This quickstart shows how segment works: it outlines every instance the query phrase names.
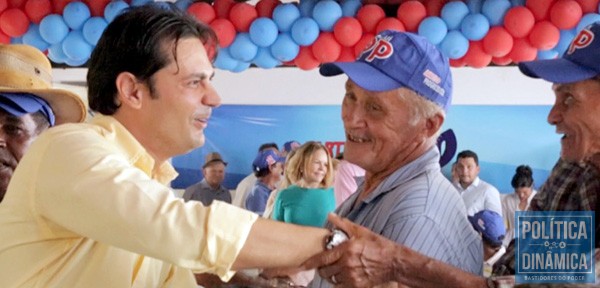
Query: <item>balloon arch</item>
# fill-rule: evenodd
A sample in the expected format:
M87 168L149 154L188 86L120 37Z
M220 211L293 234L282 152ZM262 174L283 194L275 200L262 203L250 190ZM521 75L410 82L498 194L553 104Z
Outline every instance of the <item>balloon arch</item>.
M292 3L282 3L278 0L259 0L256 5L230 0L216 0L212 3L177 0L174 5L179 9L185 10L199 20L209 24L219 36L220 51L215 63L216 68L237 72L243 71L252 65L266 69L282 66L295 66L304 70L314 69L324 62L353 61L361 50L366 47L378 32L388 29L418 33L433 43L448 57L453 67L467 66L480 68L490 65L504 65L537 59L550 59L562 55L577 32L589 24L600 20L598 0L477 0L455 1L437 0L401 1L394 16L387 15L380 5L363 3L359 0L304 0ZM70 66L80 66L86 63L104 28L125 8L150 3L163 6L167 3L148 0L113 1L107 0L0 0L0 43L22 43L34 46L46 53L53 62Z

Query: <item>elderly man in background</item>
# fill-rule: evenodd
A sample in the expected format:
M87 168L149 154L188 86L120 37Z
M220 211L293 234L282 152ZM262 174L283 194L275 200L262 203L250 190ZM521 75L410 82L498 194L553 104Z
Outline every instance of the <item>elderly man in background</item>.
M446 116L445 112L451 101L452 81L448 60L431 44L424 38L410 33L385 31L377 35L371 46L364 50L356 62L327 64L320 68L321 75L330 76L345 73L348 77L345 87L346 92L342 104L342 118L346 135L344 159L365 169L364 182L359 186L358 191L348 198L336 211L339 215L395 242L412 248L424 254L472 273L481 273L483 260L481 240L468 221L464 204L454 187L443 175L439 163L440 154L436 146L436 140ZM311 287L329 287L328 281L344 288L350 279L344 273L323 274L327 278L316 277Z
M186 201L193 200L202 202L206 206L211 205L214 200L222 201L228 203L232 203L231 195L228 189L222 185L225 178L225 169L227 164L218 152L213 152L206 155L205 162L202 167L202 172L204 179L197 183L187 188L184 193L182 198Z
M34 47L23 45L0 45L0 160L2 167L0 171L0 202L2 202L15 169L17 165L33 141L42 132L52 126L64 123L84 121L86 114L85 105L80 97L70 91L52 88L52 73L51 64L43 53Z

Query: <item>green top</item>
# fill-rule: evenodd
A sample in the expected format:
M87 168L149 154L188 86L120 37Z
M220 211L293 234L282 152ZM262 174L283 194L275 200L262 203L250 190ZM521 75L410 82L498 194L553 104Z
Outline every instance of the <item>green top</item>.
M329 213L335 210L335 200L333 188L304 188L294 185L292 185L287 188L279 192L275 201L273 213L273 219L284 222L307 226L321 227L325 224L328 212Z

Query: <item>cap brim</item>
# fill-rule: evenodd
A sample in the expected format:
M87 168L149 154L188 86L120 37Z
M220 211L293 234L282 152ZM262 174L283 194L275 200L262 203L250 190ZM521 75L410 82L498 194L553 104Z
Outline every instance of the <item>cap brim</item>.
M370 65L363 62L335 62L333 63L327 63L322 65L319 70L321 75L326 76L335 76L344 73L355 83L362 88L371 91L385 91L397 89L405 86L405 85L391 78L379 70Z
M569 83L576 82L592 78L598 75L598 72L579 65L563 58L559 58L557 59L552 59L523 62L519 63L518 66L521 72L530 77L536 78L540 78L553 83Z
M51 107L55 116L55 125L66 123L76 123L85 121L87 114L86 106L81 98L76 94L70 91L61 89L17 89L9 87L0 87L0 92L26 93L30 93L40 97L47 101Z

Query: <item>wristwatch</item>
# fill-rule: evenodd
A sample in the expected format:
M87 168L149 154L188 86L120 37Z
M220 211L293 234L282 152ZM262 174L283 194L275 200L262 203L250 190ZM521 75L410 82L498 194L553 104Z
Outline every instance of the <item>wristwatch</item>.
M330 234L329 234L325 240L325 248L326 250L330 250L348 240L349 238L347 234L343 231L339 229L332 229Z

